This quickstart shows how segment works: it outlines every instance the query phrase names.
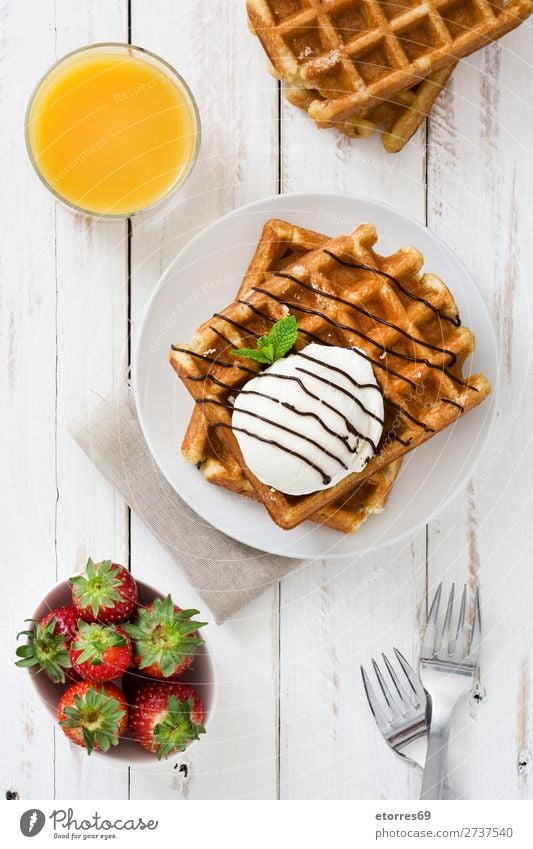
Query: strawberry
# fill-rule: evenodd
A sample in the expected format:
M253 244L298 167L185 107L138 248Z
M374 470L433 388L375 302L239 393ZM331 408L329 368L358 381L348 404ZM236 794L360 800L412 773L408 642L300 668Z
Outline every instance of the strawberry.
M55 683L64 683L66 677L78 680L77 674L72 671L69 653L76 626L77 614L74 606L65 606L53 609L38 622L34 623L34 627L30 630L23 630L17 637L24 635L27 639L27 643L18 647L15 654L21 659L15 663L20 667L37 667L34 671L35 675L42 671Z
M168 683L152 681L141 685L134 696L130 716L130 728L133 739L146 749L156 753L159 760L175 753L184 751L191 741L199 739L200 734L205 733L205 729L202 725L203 719L203 707L199 695L191 685L182 682Z
M105 624L122 622L129 618L136 606L137 600L137 587L133 578L126 568L109 560L95 564L90 557L85 570L81 575L72 577L70 581L72 588L73 603L80 617L87 622L99 622Z
M89 623L79 620L76 633L70 648L70 659L72 666L85 681L96 682L105 682L119 677L123 675L131 663L132 653L131 641L126 633L120 627L108 626L96 623Z
M204 642L197 634L197 629L208 624L192 620L192 616L199 614L198 610L183 610L174 604L170 595L165 599L156 598L153 603L144 608L138 608L136 620L130 624L124 625L124 629L133 640L133 664L150 677L160 679L175 679L188 667L192 664L195 656Z
M118 744L120 736L124 734L128 724L128 707L123 692L114 684L106 683L99 686L86 682L79 682L68 689L59 700L57 716L59 723L67 737L77 745L85 747L89 755L95 748L107 753L110 747Z

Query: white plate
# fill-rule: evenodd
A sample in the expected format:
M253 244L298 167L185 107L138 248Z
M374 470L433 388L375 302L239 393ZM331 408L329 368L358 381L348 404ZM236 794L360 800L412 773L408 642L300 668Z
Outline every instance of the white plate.
M267 198L237 210L208 227L188 244L165 272L146 309L138 336L134 362L133 381L138 413L145 437L158 466L179 495L207 522L236 539L261 550L301 558L329 558L357 554L391 544L412 533L450 501L471 476L490 431L494 406L491 398L448 429L408 455L384 513L370 518L357 534L347 535L307 522L290 531L283 531L272 522L263 507L206 483L199 471L184 461L178 449L193 407L192 399L167 362L170 343L190 340L197 326L232 301L251 258L265 220L275 216L333 236L352 231L362 221L373 221L380 235L378 250L387 254L402 246L415 245L425 254L425 270L436 273L445 280L456 298L464 324L474 329L478 345L465 373L483 371L495 385L498 372L498 349L495 333L481 294L461 261L431 232L393 208L367 199L333 194L299 194Z

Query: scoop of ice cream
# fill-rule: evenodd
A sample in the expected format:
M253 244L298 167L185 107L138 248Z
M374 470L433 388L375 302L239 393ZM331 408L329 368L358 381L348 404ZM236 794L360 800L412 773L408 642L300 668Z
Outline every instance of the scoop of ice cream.
M246 463L255 476L265 484L288 495L302 495L329 488L353 472L360 472L376 452L383 430L383 395L374 375L372 365L359 350L328 346L312 343L299 352L278 360L246 384L236 397L232 419L232 427Z

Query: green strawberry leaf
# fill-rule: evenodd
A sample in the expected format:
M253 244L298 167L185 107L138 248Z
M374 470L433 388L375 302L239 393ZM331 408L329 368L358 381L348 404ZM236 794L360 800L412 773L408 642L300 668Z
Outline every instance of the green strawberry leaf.
M295 343L298 335L298 326L296 317L293 315L289 315L275 323L267 335L259 338L257 342L258 348L256 349L245 348L232 350L231 355L254 360L257 362L271 364L277 360L282 358L291 350Z
M207 623L191 619L200 612L194 609L176 611L170 594L164 599L156 598L150 607L137 609L136 622L126 623L120 626L133 639L133 650L135 661L141 670L146 668L158 663L164 678L171 677L179 666L197 655L204 641L196 635L197 630L204 627Z
M127 639L112 626L107 626L96 623L88 623L78 620L77 631L71 646L72 650L82 652L75 661L80 665L88 661L92 666L102 665L104 655L107 650L117 647L124 647L127 643Z
M109 560L102 561L97 567L93 560L89 557L84 574L70 578L74 598L80 608L89 608L94 616L98 617L101 608L112 608L116 602L120 602L122 598L118 588L121 584L120 573L121 567Z
M192 698L183 702L174 696L170 696L167 705L167 713L163 720L154 726L152 750L156 751L158 760L165 758L173 754L184 751L190 742L199 738L199 734L205 733L205 728L195 723L191 717L193 707Z
M35 674L45 671L49 678L55 683L65 683L65 669L71 668L68 642L62 633L55 634L56 620L53 616L45 627L38 622L33 630L20 632L16 637L25 636L29 643L17 647L16 652L17 660L16 665L21 668L28 668L35 667L31 672Z
M73 704L64 708L65 719L60 721L60 725L67 729L81 728L85 746L89 755L93 751L95 741L105 753L110 747L118 744L120 728L125 712L123 706L112 696L107 695L104 688L97 690L91 686L83 697L78 694L73 695Z

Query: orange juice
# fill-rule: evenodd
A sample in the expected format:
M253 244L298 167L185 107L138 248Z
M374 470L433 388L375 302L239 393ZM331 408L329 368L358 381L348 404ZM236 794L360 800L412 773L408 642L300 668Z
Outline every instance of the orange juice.
M69 55L51 70L38 86L29 108L27 119L27 141L34 166L46 184L60 197L78 209L101 215L127 215L148 208L167 195L186 176L195 158L199 130L196 109L188 89L172 69L153 55L125 45L96 45Z

